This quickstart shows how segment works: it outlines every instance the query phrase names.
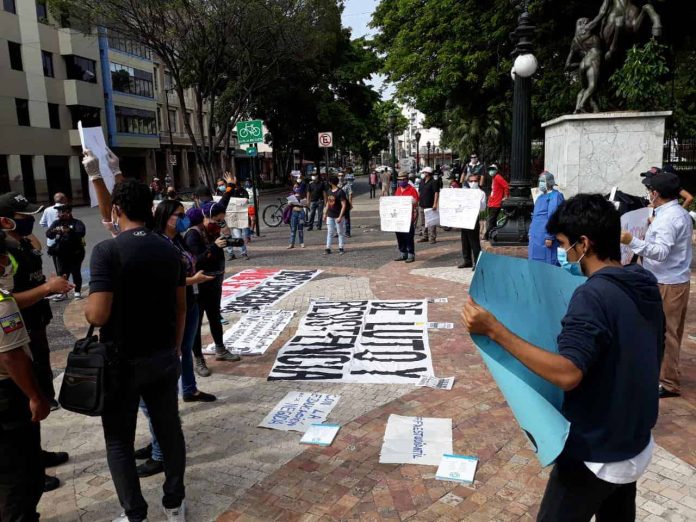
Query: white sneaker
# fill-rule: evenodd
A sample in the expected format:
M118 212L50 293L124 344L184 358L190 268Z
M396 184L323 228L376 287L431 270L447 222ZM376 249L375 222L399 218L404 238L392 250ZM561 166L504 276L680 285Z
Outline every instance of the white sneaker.
M112 522L129 522L128 518L125 513L124 511L120 516L112 520ZM144 519L143 522L148 522L148 519Z
M186 522L185 511L185 503L183 500L181 504L178 508L171 509L163 508L164 512L167 518L167 521L172 522Z
M74 294L74 298L75 300L79 300L83 297L82 296L80 292L75 292Z

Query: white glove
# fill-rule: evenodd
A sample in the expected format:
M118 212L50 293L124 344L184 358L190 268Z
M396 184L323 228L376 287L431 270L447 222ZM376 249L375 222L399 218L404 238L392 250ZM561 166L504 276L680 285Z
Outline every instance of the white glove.
M98 158L94 156L90 150L84 150L84 157L82 161L83 166L91 182L92 181L102 178L100 171L99 162Z
M120 161L118 157L107 147L107 155L108 165L112 173L116 176L121 174L120 165Z

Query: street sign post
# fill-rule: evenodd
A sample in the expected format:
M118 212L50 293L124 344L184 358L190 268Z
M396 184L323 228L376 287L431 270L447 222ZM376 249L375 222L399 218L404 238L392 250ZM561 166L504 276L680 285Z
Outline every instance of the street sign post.
M257 157L258 155L258 149L255 147L250 147L246 149L246 151L247 155L251 157Z
M324 148L325 152L326 174L328 180L329 172L328 170L329 166L329 154L328 149L333 146L333 137L332 132L320 132L318 135L318 145L320 148Z
M250 120L248 121L243 121L237 122L236 126L238 142L240 144L248 144L259 143L263 141L263 120Z

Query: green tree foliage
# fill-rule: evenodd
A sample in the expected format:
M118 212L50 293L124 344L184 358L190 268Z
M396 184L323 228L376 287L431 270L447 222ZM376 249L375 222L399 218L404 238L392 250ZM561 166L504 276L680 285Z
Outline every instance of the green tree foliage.
M626 60L623 66L610 78L610 82L616 90L617 95L624 99L626 108L630 110L658 110L668 107L669 101L667 86L665 82L668 71L665 57L666 47L658 43L655 39L651 39L648 43L642 46L635 45L628 51Z

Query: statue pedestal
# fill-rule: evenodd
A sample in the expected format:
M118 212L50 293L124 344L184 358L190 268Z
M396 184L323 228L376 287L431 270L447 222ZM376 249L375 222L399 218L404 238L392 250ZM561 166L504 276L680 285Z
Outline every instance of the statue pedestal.
M669 111L656 112L616 112L568 115L541 124L545 131L545 168L554 175L559 188L566 198L581 193L595 193L608 194L615 185L623 192L635 195L643 195L645 191L640 174L653 166L661 166L663 162L665 119L673 113Z

